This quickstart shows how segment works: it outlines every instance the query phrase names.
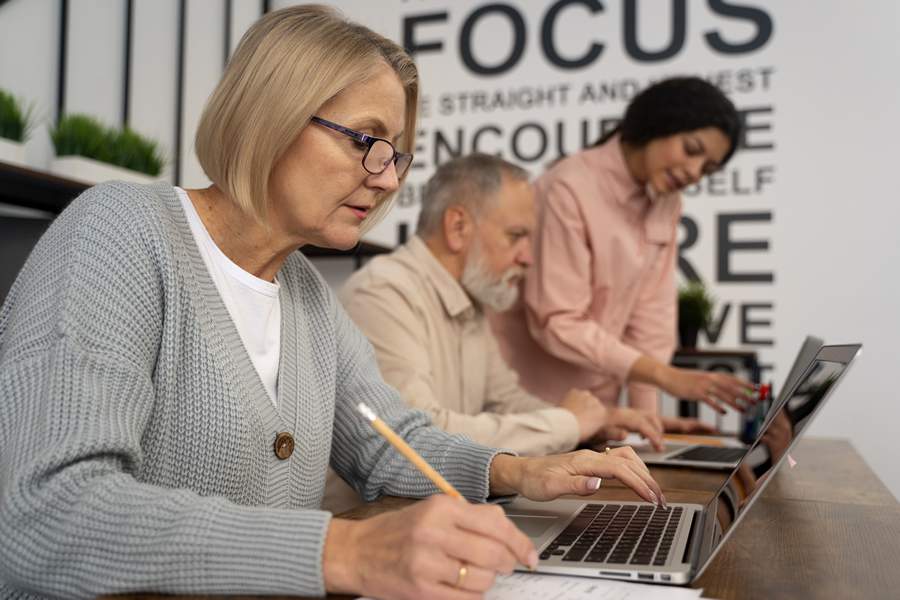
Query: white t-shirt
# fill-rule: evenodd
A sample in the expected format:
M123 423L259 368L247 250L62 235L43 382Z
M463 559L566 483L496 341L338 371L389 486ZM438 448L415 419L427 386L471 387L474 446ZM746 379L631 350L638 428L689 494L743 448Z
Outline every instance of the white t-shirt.
M249 273L230 260L219 248L209 234L187 194L183 189L175 187L194 238L211 277L239 333L241 339L258 374L273 403L277 406L277 383L280 358L281 310L279 295L279 282L268 282Z

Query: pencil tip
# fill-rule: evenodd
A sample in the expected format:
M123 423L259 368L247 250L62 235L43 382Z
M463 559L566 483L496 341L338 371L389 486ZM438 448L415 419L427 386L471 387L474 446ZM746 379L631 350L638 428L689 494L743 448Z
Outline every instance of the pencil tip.
M375 421L376 417L374 411L363 402L359 402L357 406L358 411L366 418L370 421Z

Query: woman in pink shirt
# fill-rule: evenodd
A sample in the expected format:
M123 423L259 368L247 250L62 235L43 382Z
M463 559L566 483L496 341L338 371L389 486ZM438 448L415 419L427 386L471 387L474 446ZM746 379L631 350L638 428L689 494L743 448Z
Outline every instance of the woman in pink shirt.
M750 383L728 375L676 368L669 365L676 344L676 233L682 208L680 191L723 166L736 150L741 124L734 105L714 86L698 78L673 78L652 85L632 100L619 127L595 146L563 159L537 180L538 224L534 239L534 263L525 280L522 300L514 309L491 317L504 354L529 391L551 402L572 387L588 389L608 404L616 405L622 386L626 386L631 407L657 412L659 388L677 397L705 402L723 413L725 405L739 409L756 400ZM667 429L682 429L685 422L667 419Z

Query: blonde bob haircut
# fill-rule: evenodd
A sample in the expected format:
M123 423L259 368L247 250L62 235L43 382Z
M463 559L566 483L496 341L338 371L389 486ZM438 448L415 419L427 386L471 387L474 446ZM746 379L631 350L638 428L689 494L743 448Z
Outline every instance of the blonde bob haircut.
M268 181L275 165L322 105L351 85L368 79L380 64L387 63L397 75L405 91L406 100L404 133L397 145L399 150L411 153L414 141L418 96L418 75L416 67L409 55L397 44L363 26L350 22L334 9L319 5L302 5L281 9L265 15L248 29L225 69L222 78L210 97L199 122L195 143L198 159L208 177L232 200L248 214L265 222L268 200ZM362 232L370 230L389 209L391 197L387 197L368 215L362 225Z

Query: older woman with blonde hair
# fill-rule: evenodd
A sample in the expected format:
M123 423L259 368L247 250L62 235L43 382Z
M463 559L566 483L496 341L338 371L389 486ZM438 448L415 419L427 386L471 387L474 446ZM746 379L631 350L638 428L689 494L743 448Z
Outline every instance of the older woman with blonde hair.
M617 477L648 501L665 502L657 485L631 449L527 459L481 446L431 427L424 413L408 410L381 378L370 347L298 248L308 244L349 249L386 208L411 162L418 88L415 65L399 46L324 7L302 5L267 14L247 32L206 108L197 134L197 153L213 185L189 191L163 183L144 186L110 183L87 190L55 222L30 255L0 314L0 598L87 597L126 591L197 593L321 595L328 591L408 598L471 598L489 588L495 575L538 560L532 544L495 506L471 504L437 496L402 510L359 521L339 519L319 509L328 465L370 501L385 494L426 498L437 489L370 429L353 407L365 401L472 502L516 492L537 500L594 491L603 477Z

